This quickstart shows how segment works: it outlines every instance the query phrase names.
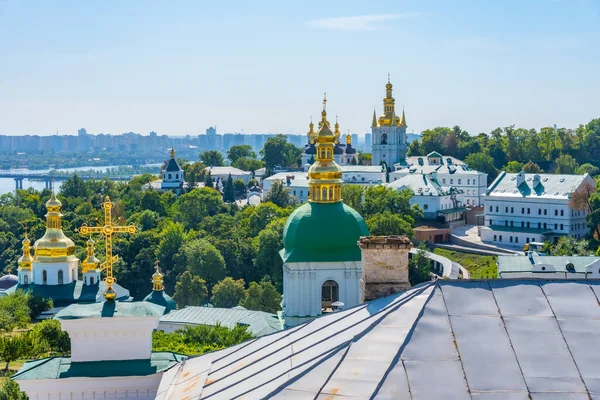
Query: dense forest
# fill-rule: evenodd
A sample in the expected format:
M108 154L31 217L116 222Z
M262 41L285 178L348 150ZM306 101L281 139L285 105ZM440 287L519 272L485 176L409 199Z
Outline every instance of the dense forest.
M409 155L425 155L434 151L463 160L472 168L488 173L490 182L496 177L499 171L518 172L523 169L527 172L541 172L570 174L587 172L596 176L600 168L600 119L594 119L585 125L581 125L576 129L544 127L539 130L519 128L512 126L494 129L490 134L481 133L473 137L458 126L452 128L438 127L424 131L420 141L414 141L410 144Z

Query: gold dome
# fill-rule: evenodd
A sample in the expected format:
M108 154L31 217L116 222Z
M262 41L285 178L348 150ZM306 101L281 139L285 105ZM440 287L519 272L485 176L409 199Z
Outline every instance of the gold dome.
M56 197L54 192L53 190L50 198L46 203L46 207L48 211L59 212L62 206L62 204Z
M330 128L326 116L326 98L324 98L323 103L322 119L319 124L320 128L316 135L316 148L315 161L308 170L310 192L309 201L323 203L329 203L341 201L342 170L334 160L334 147L337 138Z
M34 245L34 260L42 262L48 262L67 261L75 259L75 246L73 241L64 235L62 228L62 215L60 212L62 204L56 197L54 191L46 204L47 211L46 218L46 231L42 238L38 239Z
M164 289L163 278L163 274L160 272L158 259L156 262L155 268L156 268L155 272L152 276L153 288L154 291L163 291Z
M95 241L90 238L86 243L87 256L82 262L82 272L84 273L95 270L99 268L100 260L96 257L94 253L95 247Z
M23 252L21 256L18 260L18 262L19 268L24 270L31 269L32 265L33 258L31 256L30 245L30 241L27 235L28 234L25 234L25 238L22 242L23 246L22 247Z

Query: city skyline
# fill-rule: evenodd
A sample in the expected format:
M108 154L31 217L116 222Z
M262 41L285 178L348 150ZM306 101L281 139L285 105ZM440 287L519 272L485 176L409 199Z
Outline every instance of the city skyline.
M38 3L35 7L14 1L0 1L0 51L5 56L0 73L0 135L32 135L73 134L83 126L91 133L157 132L171 136L199 135L209 126L217 125L220 132L305 134L311 116L318 119L323 91L328 93L328 113L339 116L340 130L362 135L369 130L374 105L380 115L387 76L390 72L398 108L405 106L409 133L439 126L459 125L473 135L507 125L537 129L555 124L573 129L597 116L595 93L600 92L600 56L595 50L600 38L599 2L591 0L550 0L490 2L483 4L466 1L448 3L434 0L421 2L307 2L277 7L275 3L199 4L183 0L175 6L160 2Z

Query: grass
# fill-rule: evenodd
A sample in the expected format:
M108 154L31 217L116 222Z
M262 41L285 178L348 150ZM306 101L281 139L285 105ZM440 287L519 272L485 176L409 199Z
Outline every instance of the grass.
M497 278L498 274L496 261L498 257L494 256L486 256L450 250L438 248L433 249L434 253L445 257L460 264L468 270L471 279L476 279Z

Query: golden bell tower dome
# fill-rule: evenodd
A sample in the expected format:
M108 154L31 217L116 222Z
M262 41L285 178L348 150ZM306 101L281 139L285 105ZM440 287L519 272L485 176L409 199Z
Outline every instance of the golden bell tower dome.
M38 239L34 245L34 261L43 262L55 262L76 260L74 255L75 251L75 247L74 242L65 235L62 230L62 216L61 212L62 204L56 197L54 191L46 204L47 213L46 216L46 231L42 238Z
M22 242L22 248L23 252L21 257L18 260L18 265L20 269L25 270L31 270L33 258L31 257L30 242L27 234L25 234L25 238Z
M335 134L331 131L329 122L327 121L326 104L326 94L323 101L322 118L319 124L320 128L316 135L316 150L315 161L308 170L310 194L309 197L309 202L328 203L337 202L341 201L342 171L334 160L334 149L337 138Z

